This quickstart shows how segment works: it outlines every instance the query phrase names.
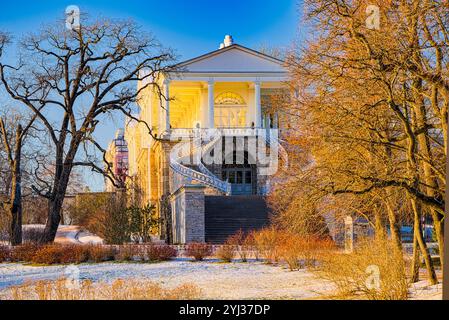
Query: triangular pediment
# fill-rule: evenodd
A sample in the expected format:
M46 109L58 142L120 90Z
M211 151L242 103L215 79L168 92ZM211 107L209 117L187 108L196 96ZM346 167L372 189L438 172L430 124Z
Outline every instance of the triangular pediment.
M200 73L282 73L286 72L283 61L277 59L253 50L239 45L232 45L232 46L221 49L199 57L180 63L179 66L183 72Z

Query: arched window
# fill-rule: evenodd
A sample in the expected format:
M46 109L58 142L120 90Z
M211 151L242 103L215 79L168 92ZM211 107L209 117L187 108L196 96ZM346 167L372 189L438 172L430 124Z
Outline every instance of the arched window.
M216 127L221 128L231 128L246 127L247 125L246 120L247 112L247 106L245 100L238 94L231 92L223 92L216 97L215 102L215 123Z
M229 92L224 92L217 96L215 102L216 105L235 105L242 106L246 105L246 104L243 98L239 95L235 93Z

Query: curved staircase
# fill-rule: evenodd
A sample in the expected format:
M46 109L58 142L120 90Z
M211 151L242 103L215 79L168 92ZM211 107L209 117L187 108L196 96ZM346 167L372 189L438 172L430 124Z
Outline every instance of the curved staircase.
M190 182L194 180L199 183L203 184L216 189L225 194L230 196L231 188L231 184L220 179L204 166L201 159L203 152L208 152L222 136L217 134L206 145L202 146L202 139L200 135L195 136L193 143L194 148L190 148L192 142L188 141L179 143L174 146L170 154L170 166L174 172L185 178L186 182ZM182 164L186 159L190 159L193 155L194 163L195 167ZM198 168L198 170L194 169Z

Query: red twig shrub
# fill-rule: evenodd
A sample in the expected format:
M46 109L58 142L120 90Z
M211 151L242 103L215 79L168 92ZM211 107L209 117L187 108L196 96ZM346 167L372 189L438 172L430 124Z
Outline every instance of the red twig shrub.
M64 254L64 252L67 248L62 247L64 246L52 245L45 245L37 250L31 259L31 262L37 264L49 264L47 265L56 264L61 264L62 258Z
M6 262L9 261L10 257L10 251L8 247L0 245L0 263Z
M61 248L60 259L60 263L63 264L77 264L81 263L88 262L89 258L89 250L87 246L77 245L66 245L68 246L64 246Z
M195 259L195 261L201 261L206 257L211 256L213 253L212 247L209 245L205 243L192 243L187 245L186 251L186 255Z
M90 245L85 247L89 248L88 249L89 255L89 261L97 263L109 261L112 261L116 259L117 253L112 247L110 247L99 245Z
M32 255L31 259L24 261L29 261L38 264L46 264L50 265L55 264L78 264L88 262L93 262L97 263L114 260L114 253L111 248L97 245L57 245L54 244L41 247Z
M170 246L166 245L149 245L144 248L146 258L151 262L163 261L167 261L177 256L178 253L176 249Z
M30 262L36 252L41 246L37 244L32 243L28 243L20 246L13 247L10 253L10 260L13 262Z
M121 245L118 249L118 250L115 256L115 260L120 261L133 261L135 257L140 255L139 249L138 246L134 245Z

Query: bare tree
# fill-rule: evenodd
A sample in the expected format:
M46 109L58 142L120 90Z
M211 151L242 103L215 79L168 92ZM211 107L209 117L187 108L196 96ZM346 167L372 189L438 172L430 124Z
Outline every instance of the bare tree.
M118 21L98 20L83 22L80 28L73 30L66 30L64 23L45 28L37 34L24 38L21 42L19 59L15 65L0 62L0 79L6 91L12 99L23 104L36 114L39 121L43 124L54 147L54 169L52 181L43 181L34 187L35 191L48 200L48 217L42 242L53 242L61 218L60 214L72 170L78 166L90 168L94 171L109 176L113 174L108 165L106 169L91 155L80 156L80 146L88 145L104 157L105 151L95 138L94 134L98 124L105 120L105 116L120 113L132 118L133 109L141 93L151 87L165 100L160 87L159 74L173 70L174 53L159 44L154 37L144 32L132 21ZM0 55L9 41L9 37L4 34L0 39ZM137 90L138 80L142 84ZM150 133L152 129L147 126Z
M6 162L9 166L8 170L9 180L7 188L5 190L6 194L9 194L9 198L6 202L7 210L10 216L10 243L14 246L22 244L22 175L22 152L24 147L25 139L29 131L38 116L34 115L30 120L26 121L17 117L13 117L7 127L7 121L5 121L3 117L0 117L0 132L6 156ZM23 128L21 121L25 121L25 125Z

